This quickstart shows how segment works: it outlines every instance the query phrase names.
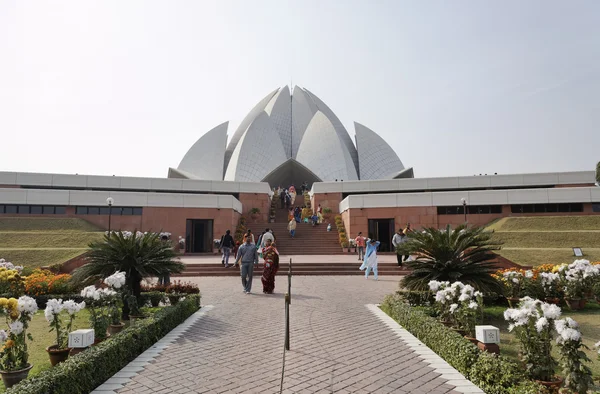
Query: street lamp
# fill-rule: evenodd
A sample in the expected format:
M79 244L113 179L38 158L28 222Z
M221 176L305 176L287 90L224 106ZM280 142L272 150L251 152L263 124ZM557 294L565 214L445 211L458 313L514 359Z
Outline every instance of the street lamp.
M112 197L108 197L106 200L106 204L107 203L109 207L109 211L108 228L109 235L110 237L111 227L111 222L112 206L114 202L114 200Z
M467 222L467 202L466 198L462 197L461 200L463 207L464 215L464 219L465 225Z

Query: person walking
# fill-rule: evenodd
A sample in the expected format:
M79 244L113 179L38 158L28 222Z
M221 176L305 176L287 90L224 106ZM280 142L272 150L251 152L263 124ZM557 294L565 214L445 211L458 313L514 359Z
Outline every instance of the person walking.
M285 196L286 194L284 190L280 189L279 196L280 201L280 205L281 209L283 209L285 205Z
M250 239L250 243L255 244L255 241L254 236L251 231L249 228L243 238L244 244L246 241L248 237Z
M261 279L263 286L263 293L268 294L272 294L274 290L275 286L275 276L278 270L279 266L279 253L275 246L272 243L271 239L267 239L263 253L264 262L263 273Z
M401 267L403 262L405 259L405 256L401 254L397 251L397 248L403 243L407 241L407 238L403 230L402 231L401 227L393 237L392 240L392 244L394 247L395 252L396 250L397 262L398 266ZM409 257L407 256L406 256L407 259Z
M271 229L267 228L264 233L260 242L260 247L264 250L266 247L267 242L269 241L272 243L274 243L274 237Z
M365 275L365 279L368 279L369 274L372 269L375 280L378 280L378 276L377 263L378 265L377 256L377 249L381 243L373 239L370 239L368 244L363 263L360 268L362 270L366 270Z
M294 238L295 237L296 223L295 219L293 217L288 224L288 229L292 238Z
M221 238L220 243L220 247L222 254L222 262L225 266L225 268L229 268L229 258L232 250L234 246L234 240L231 234L230 230L226 230L226 232Z
M241 278L244 294L250 294L251 292L254 265L258 264L258 255L256 247L250 242L251 238L247 236L245 243L241 245L238 251L236 259L236 265L241 262Z
M355 242L357 247L358 255L358 260L363 260L364 256L365 240L366 239L362 236L362 232L359 232L356 238L355 237Z

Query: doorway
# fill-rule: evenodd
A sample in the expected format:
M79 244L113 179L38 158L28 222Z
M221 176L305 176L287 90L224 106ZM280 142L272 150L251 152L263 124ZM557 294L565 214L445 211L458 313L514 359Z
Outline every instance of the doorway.
M392 247L391 240L394 234L394 219L368 219L368 237L380 241L379 251L384 252L393 252Z
M212 252L213 244L213 220L209 219L186 219L186 253L207 253Z

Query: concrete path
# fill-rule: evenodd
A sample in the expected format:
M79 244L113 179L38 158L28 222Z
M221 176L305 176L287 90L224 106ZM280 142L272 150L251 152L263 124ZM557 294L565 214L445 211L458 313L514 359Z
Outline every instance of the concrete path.
M356 264L357 270L361 263L356 254L342 254L340 255L280 255L280 261L287 263L291 257L293 263L303 264L310 263L346 264ZM180 256L181 261L185 264L221 264L221 255L202 255L196 256L192 255ZM385 263L397 263L396 255L378 254L378 261L380 264ZM232 261L230 257L230 262Z
M294 277L291 311L291 351L286 353L283 393L440 393L482 392L474 390L456 390L448 381L460 386L456 373L445 379L434 368L432 357L420 355L398 336L402 328L390 328L395 323L385 322L368 304L379 303L385 295L397 290L397 278L384 277L377 281L360 277ZM275 295L263 295L259 277L255 279L252 295L243 294L239 278L193 278L199 284L203 295L202 304L210 306L201 318L191 321L187 330L180 331L180 337L162 351L155 351L151 357L146 356L130 379L116 380L125 387L117 389L117 393L278 393L281 384L284 335L284 302L283 293L288 279L277 278ZM446 366L445 373L453 372ZM107 385L106 390L114 388Z

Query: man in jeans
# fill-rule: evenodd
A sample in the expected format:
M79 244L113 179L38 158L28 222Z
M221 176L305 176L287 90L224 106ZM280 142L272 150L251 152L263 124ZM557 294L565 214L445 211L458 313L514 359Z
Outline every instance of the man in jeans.
M222 252L222 262L225 266L225 268L229 268L229 263L228 263L232 248L234 247L234 239L230 234L230 230L227 230L225 234L221 237L220 244L220 248Z
M355 239L356 246L358 251L358 260L363 260L364 256L365 239L362 235L362 232L359 232L357 237Z
M236 261L236 265L241 259L241 278L242 282L243 290L245 294L250 294L251 292L254 265L258 263L258 256L257 249L255 245L251 243L251 238L246 236L246 241L238 250Z

